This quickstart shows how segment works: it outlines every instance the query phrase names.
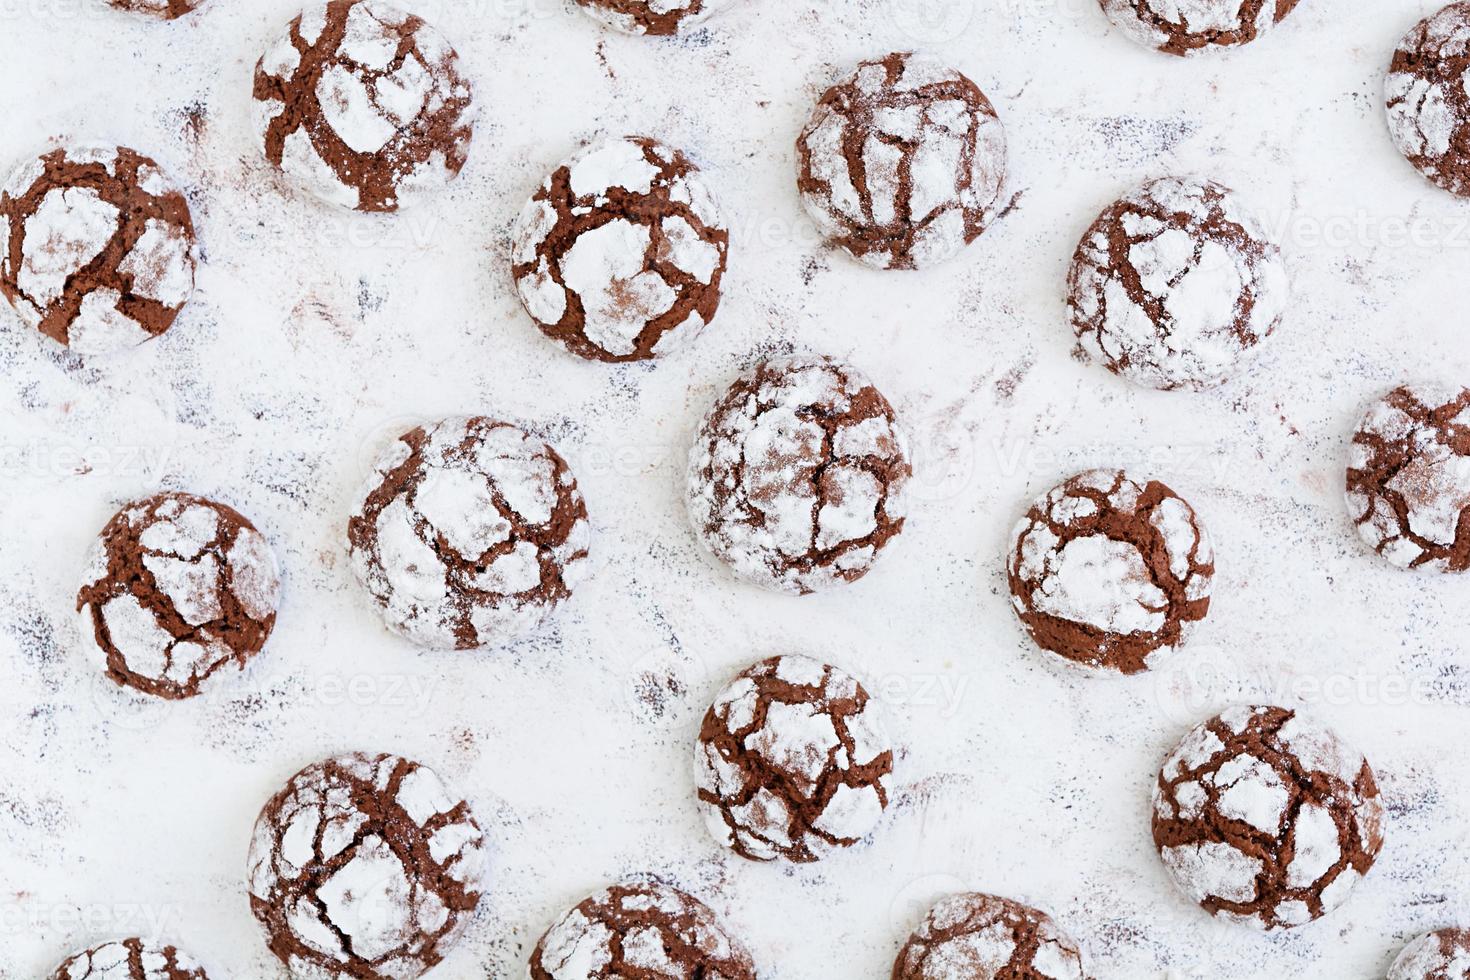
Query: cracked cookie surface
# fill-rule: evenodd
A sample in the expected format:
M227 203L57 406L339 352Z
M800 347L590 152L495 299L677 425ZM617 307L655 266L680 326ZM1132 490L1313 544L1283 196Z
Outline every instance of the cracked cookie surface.
M301 770L265 806L255 826L247 867L251 909L266 931L270 948L298 980L326 980L347 976L359 980L413 980L439 963L459 939L477 906L486 883L488 858L486 838L467 801L447 788L433 769L397 756L354 753L331 758Z
M550 445L512 425L482 417L455 417L415 428L390 444L377 460L347 527L352 568L378 604L389 627L419 645L443 649L470 649L512 640L536 630L569 596L585 575L591 535L585 503L567 463Z
M1386 101L1390 131L1398 149L1424 176L1445 190L1463 197L1470 197L1470 2L1455 2L1427 18L1407 34L1393 55L1386 86Z
M825 237L865 264L884 269L923 269L953 258L995 219L1006 172L1005 130L989 100L973 81L956 71L920 55L898 53L860 64L854 74L826 91L798 140L798 188L808 212Z
M688 894L656 880L619 883L583 901L553 925L538 943L529 962L528 980L755 980L756 973L751 956L740 942L729 935L710 908Z
M1164 390L1209 388L1229 380L1278 325L1289 303L1288 276L1282 254L1262 223L1244 210L1233 191L1215 182L1190 176L1152 179L1103 211L1076 249L1069 276L1069 311L1080 355L1100 362L1114 373L1143 386Z
M168 700L196 697L213 675L230 666L242 669L263 647L275 623L280 594L280 574L276 557L266 540L244 516L225 505L186 493L163 493L128 505L112 518L91 549L77 603L84 646L113 682Z
M520 214L513 237L512 271L523 306L545 334L570 352L591 360L621 362L650 359L678 348L696 337L717 314L731 236L697 167L682 153L646 136L602 140L585 147L556 169L535 193Z
M1349 511L1363 540L1378 553L1399 567L1463 573L1470 565L1470 389L1431 383L1402 385L1371 406L1354 434L1346 480L1346 497Z
M1045 913L1012 900L979 893L951 895L938 903L908 940L895 962L891 980L1086 980L1078 945Z
M710 17L733 4L736 0L576 0L585 12L605 24L631 34L644 35L671 36L689 32L700 26Z
M175 19L191 12L203 4L204 0L105 0L111 7L121 10L149 14L165 19Z
M188 203L180 190L153 160L129 148L98 145L79 145L53 150L17 168L0 193L0 231L5 236L0 258L0 290L26 324L81 355L113 354L143 343L167 331L195 289L196 238Z
M1100 0L1102 8L1113 23L1134 40L1172 55L1187 56L1210 50L1239 46L1253 41L1273 28L1295 9L1300 0Z
M1446 928L1425 934L1406 946L1388 971L1387 980L1470 980L1470 930L1458 928Z
M724 845L750 860L809 863L858 843L871 835L891 801L895 752L876 705L860 682L840 669L803 656L782 656L766 659L743 672L721 692L703 720L695 752L695 775L700 807L710 832Z
M49 980L208 980L204 969L187 954L170 945L151 943L137 937L103 944L71 956L56 969Z
M1149 669L1156 654L1180 647L1209 612L1214 572L1214 553L1210 536L1188 503L1159 481L1136 482L1121 471L1096 470L1073 476L1037 500L1013 530L1008 556L1008 576L1013 608L1034 641L1042 648L1084 667L1133 674Z
M690 455L687 484L688 508L695 531L710 551L746 582L789 594L807 594L854 581L866 575L888 543L902 531L907 510L907 486L913 470L892 407L861 371L823 357L796 356L765 360L738 379L705 417Z
M1341 906L1374 863L1383 843L1385 812L1373 772L1365 758L1330 731L1288 708L1239 706L1230 709L1190 731L1164 763L1153 796L1153 836L1165 866L1183 893L1215 916L1267 931L1292 928L1315 920Z
M324 200L364 212L393 212L445 188L463 169L474 130L472 88L461 72L458 56L445 38L423 20L384 0L332 0L308 7L266 52L255 69L253 93L256 131L268 161Z

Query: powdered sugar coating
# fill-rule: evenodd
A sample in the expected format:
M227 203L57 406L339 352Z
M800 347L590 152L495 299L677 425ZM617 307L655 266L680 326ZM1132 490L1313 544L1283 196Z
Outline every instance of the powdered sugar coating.
M350 558L358 578L378 602L388 625L406 638L426 647L467 649L509 641L535 630L569 597L585 573L591 535L585 503L567 464L550 445L510 424L479 417L455 417L410 430L383 451L365 485L348 528Z
M62 963L51 976L51 980L208 980L205 971L192 957L172 946L132 938L106 943L75 954Z
M798 186L808 213L825 236L864 263L883 269L923 269L947 261L976 239L995 218L1006 171L1005 131L990 101L968 77L930 59L907 52L860 64L854 73L824 94L798 141Z
M1448 4L1421 22L1403 38L1394 55L1387 78L1385 94L1390 133L1398 149L1423 175L1442 188L1463 197L1470 197L1470 0Z
M331 758L301 770L266 804L255 826L248 862L248 883L253 913L265 928L271 950L299 980L351 977L363 980L413 980L440 962L461 936L480 899L488 871L488 844L468 802L448 789L433 769L397 756L354 753Z
M116 9L152 15L164 19L175 19L191 12L201 6L204 0L104 0L112 7Z
M1301 926L1338 908L1373 864L1383 844L1384 808L1368 761L1330 731L1292 711L1277 707L1235 707L1193 729L1164 763L1153 796L1153 834L1164 864L1182 891L1212 914L1267 931Z
M1387 975L1387 980L1470 980L1470 930L1459 928L1445 928L1425 934L1407 945L1395 960Z
M617 884L583 901L554 924L536 946L528 965L527 980L636 980L755 980L756 972L750 955L739 941L729 935L711 909L693 897L656 879Z
M1348 510L1365 542L1390 562L1404 568L1423 568L1443 572L1462 572L1470 567L1470 389L1433 382L1421 382L1398 387L1370 407L1354 435L1347 472L1346 495Z
M1117 27L1134 40L1167 53L1182 56L1249 43L1276 26L1296 7L1299 0L1100 0L1103 10Z
M329 0L306 9L261 57L254 76L254 114L256 131L267 159L322 199L364 212L396 211L445 188L463 168L474 130L472 87L461 74L457 54L444 37L418 17L385 0Z
M225 505L188 494L165 493L139 501L122 509L109 523L91 549L77 603L83 649L114 682L169 700L197 696L212 676L231 664L241 669L261 649L274 626L281 588L279 566L270 545L246 518Z
M733 4L736 0L578 0L579 6L590 15L610 27L635 35L669 36L688 33L700 26L709 18Z
M181 191L153 160L127 148L97 144L82 144L54 150L17 168L0 193L0 289L25 323L82 355L110 354L139 345L166 331L194 291L196 239L188 204Z
M705 823L718 841L750 860L810 863L860 842L876 828L891 800L895 751L877 706L857 679L839 669L805 656L772 657L747 669L718 695L705 717L695 751L695 779Z
M1080 353L1100 361L1115 373L1141 385L1165 390L1209 388L1228 380L1277 327L1288 305L1289 284L1283 256L1261 222L1244 210L1233 191L1213 181L1192 177L1150 180L1105 210L1080 242L1069 275L1069 309Z
M893 970L894 980L1086 980L1079 947L1046 913L1014 901L981 893L963 893L944 898L931 910L900 951Z
M671 351L694 339L713 318L719 306L731 235L697 167L682 153L645 136L601 140L584 147L553 172L523 208L514 233L512 271L524 308L548 336L573 353L594 360L614 362L648 359Z
M886 545L902 531L907 505L907 484L912 472L902 434L890 404L861 372L823 357L794 356L763 361L737 380L705 418L689 458L687 498L691 520L703 543L744 581L789 594L807 594L859 579L869 571Z
M1012 532L1007 559L1013 609L1037 644L1077 665L1132 674L1153 667L1158 656L1186 642L1209 611L1214 572L1214 554L1210 535L1189 504L1159 481L1136 482L1121 471L1097 470L1073 476L1037 500Z

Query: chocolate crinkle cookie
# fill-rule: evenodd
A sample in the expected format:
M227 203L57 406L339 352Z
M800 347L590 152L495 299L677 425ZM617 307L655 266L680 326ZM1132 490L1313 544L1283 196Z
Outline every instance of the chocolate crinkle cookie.
M1008 899L977 893L952 895L938 903L908 940L895 962L891 980L1086 980L1079 947L1046 913Z
M545 334L572 353L591 360L617 362L644 360L672 351L697 336L717 313L731 235L697 167L682 153L646 136L600 140L582 149L550 175L522 210L513 237L512 271L523 306Z
M1462 928L1445 928L1425 934L1406 946L1389 970L1386 980L1470 980L1470 931Z
M1102 212L1076 249L1069 277L1069 309L1080 355L1098 360L1116 374L1143 386L1164 390L1209 388L1229 380L1277 327L1288 305L1289 283L1283 256L1262 223L1244 210L1233 191L1211 180L1186 177L1150 180Z
M379 457L347 528L353 570L380 607L387 625L420 646L443 649L470 649L512 640L538 628L571 594L584 575L591 535L585 502L565 461L550 445L511 424L482 417L455 417L415 428L392 443Z
M644 35L671 36L690 32L710 17L733 4L736 0L577 0L583 10L604 24L631 34Z
M105 0L111 7L121 10L148 14L165 19L175 19L191 12L203 4L204 0Z
M170 945L162 945L135 938L103 944L71 956L59 965L49 980L208 980L204 969L187 954Z
M655 879L618 884L586 899L559 919L538 942L529 963L528 980L755 980L756 972L750 955L741 943L728 934L711 908L687 894Z
M953 258L995 219L1007 168L1005 130L989 100L976 84L958 71L912 53L896 53L860 64L854 74L826 91L798 140L798 188L810 216L829 240L866 264L882 269L921 269Z
M185 699L198 695L212 676L231 665L240 670L262 649L275 624L280 594L280 571L273 550L249 520L231 507L187 493L162 493L126 506L112 518L92 547L77 600L83 644L115 683L165 699Z
M1008 576L1013 608L1037 645L1080 666L1133 675L1152 667L1155 655L1181 646L1209 611L1215 559L1210 536L1189 504L1159 481L1136 482L1121 471L1095 470L1072 477L1037 500L1013 531L1008 556Z
M1455 2L1419 23L1401 42L1392 59L1386 86L1388 118L1393 140L1403 155L1433 183L1457 195L1470 198L1470 86L1470 2Z
M249 858L249 888L252 911L266 930L270 949L297 978L312 980L352 977L356 980L413 980L439 963L459 939L478 905L487 877L488 854L485 836L464 798L448 790L433 769L394 755L346 754L312 765L298 773L266 804L255 827Z
M332 0L310 7L291 22L288 32L267 50L256 67L254 85L256 129L269 162L327 201L365 212L392 212L446 187L463 169L473 132L472 87L462 74L457 54L444 37L418 17L384 0Z
M1103 10L1114 24L1136 41L1172 55L1187 56L1210 50L1239 46L1253 41L1277 25L1295 9L1300 0L1100 0Z
M719 694L703 720L695 753L696 786L706 824L718 841L750 860L810 863L860 842L874 830L891 801L895 752L876 705L859 681L840 669L803 656L783 656L766 659L743 672Z
M687 500L693 526L703 543L744 581L789 594L810 594L864 577L883 550L903 530L911 469L905 444L890 404L861 372L826 358L795 355L763 361L735 382L704 419L688 463Z
M1153 797L1153 836L1165 866L1183 893L1215 916L1269 931L1296 927L1315 920L1339 907L1374 863L1382 847L1385 812L1373 772L1364 757L1327 730L1287 708L1239 706L1230 709L1192 730L1163 764Z
M1349 511L1364 541L1393 564L1405 568L1424 568L1444 572L1462 572L1470 567L1470 389L1430 383L1402 385L1371 406L1354 434L1346 481L1346 495Z
M109 354L139 345L167 331L194 291L197 245L189 206L183 194L153 160L127 147L82 145L53 150L20 166L0 192L0 231L5 236L0 258L0 290L26 324L81 355Z

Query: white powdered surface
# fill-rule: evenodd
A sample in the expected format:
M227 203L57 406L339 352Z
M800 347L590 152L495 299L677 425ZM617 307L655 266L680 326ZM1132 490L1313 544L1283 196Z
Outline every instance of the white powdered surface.
M410 3L456 45L488 118L461 178L424 206L388 219L322 208L274 175L255 146L248 96L256 57L302 7L301 0L210 1L173 23L68 0L0 2L0 64L6 65L5 172L52 139L119 141L149 153L187 189L204 248L197 293L167 335L123 356L80 364L0 308L0 884L0 978L37 980L71 953L120 936L161 933L229 980L285 980L246 906L241 869L257 808L299 767L345 749L382 746L427 762L474 799L496 848L494 888L436 980L519 978L534 941L583 895L635 871L656 870L709 902L777 980L879 978L938 895L979 888L1045 907L1083 945L1098 980L1380 980L1410 937L1470 917L1470 769L1456 755L1470 739L1465 580L1404 574L1358 545L1340 499L1349 438L1366 404L1408 377L1467 383L1465 208L1404 163L1388 134L1379 93L1391 50L1434 0L1306 1L1264 41L1217 57L1177 60L1128 42L1087 2L736 2L687 42L615 35L557 0ZM566 455L593 514L597 567L551 630L481 655L425 654L385 629L346 560L342 526L378 450L415 423L473 411L526 421ZM795 349L832 354L869 372L914 435L909 524L873 574L848 588L796 600L749 588L703 557L683 507L683 464L701 416L756 355ZM1392 809L1388 849L1348 903L1323 922L1274 940L1213 919L1175 892L1149 838L1147 796L1161 761L1190 727L1229 703L1298 700L1372 759ZM527 197L575 144L643 131L696 155L733 228L728 291L716 325L664 361L611 369L565 356L528 322L507 272L514 222ZM1210 173L1248 196L1287 249L1294 309L1245 378L1215 391L1159 395L1071 359L1063 280L1080 235L1121 190L1160 173ZM1005 113L1016 208L952 262L911 277L872 272L821 247L794 191L794 141L823 89L859 60L916 47L967 73ZM1117 466L1158 475L1207 516L1221 556L1206 645L1157 675L1104 679L1041 668L1008 606L1002 552L1023 506L1071 472ZM711 840L693 798L690 751L702 715L729 679L757 658L795 650L844 666L863 679L909 749L882 834L813 868L777 869L740 859ZM193 703L137 706L98 686L73 629L75 589L89 544L120 505L163 487L229 500L278 550L287 583L276 631L254 666Z

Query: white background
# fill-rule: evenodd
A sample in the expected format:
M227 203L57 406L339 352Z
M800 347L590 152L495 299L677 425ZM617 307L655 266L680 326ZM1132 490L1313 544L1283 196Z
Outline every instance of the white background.
M497 877L467 940L436 976L449 980L519 977L533 942L561 910L619 875L655 870L710 902L752 949L768 978L880 979L930 899L960 887L987 889L1047 907L1082 943L1101 978L1380 978L1406 938L1470 917L1470 793L1466 581L1403 574L1362 550L1340 500L1347 436L1366 402L1402 379L1469 377L1470 207L1425 183L1392 149L1380 94L1392 48L1435 0L1306 0L1282 28L1248 50L1186 62L1145 51L1109 29L1093 0L747 0L685 43L612 36L559 0L410 0L456 44L482 99L482 121L464 178L437 202L394 218L352 216L314 204L271 175L249 138L249 89L255 58L294 13L294 0L216 0L172 25L101 9L100 0L0 0L0 146L8 165L56 139L113 139L154 155L187 185L206 253L197 298L163 340L108 362L74 360L7 315L0 344L0 977L41 977L72 949L122 934L162 932L228 978L278 977L245 902L244 857L258 807L298 767L340 750L393 750L431 764L471 795L497 841ZM553 440L574 464L594 517L598 571L549 632L506 649L475 654L420 653L384 631L343 561L344 518L374 452L417 418L475 410L524 422ZM682 514L682 457L704 407L757 354L794 349L832 353L867 369L915 433L920 499L906 532L868 579L838 594L793 600L742 587L703 558ZM1318 924L1272 939L1214 922L1174 893L1149 842L1147 795L1159 761L1183 732L1218 706L1241 699L1304 705L1364 750L1379 773L1390 813L1386 850L1349 905ZM736 223L725 306L694 347L656 365L613 368L572 360L541 338L515 303L506 267L510 223L537 181L581 140L598 132L660 135L700 159ZM1143 177L1190 170L1236 185L1279 233L1293 269L1296 304L1248 377L1204 395L1145 393L1071 357L1062 290L1071 249L1099 209ZM817 95L859 58L916 46L944 57L985 88L1009 129L1015 210L953 264L923 275L874 273L817 246L794 193L792 143ZM692 804L691 735L715 690L752 659L790 650L827 658L866 676L908 744L900 798L871 846L799 871L744 863L711 843ZM1056 670L1028 646L1007 608L1000 551L1030 498L1083 465L1122 465L1165 480L1194 502L1218 540L1216 604L1198 645L1156 676L1099 680ZM196 703L137 706L101 682L77 647L72 606L85 547L121 502L165 486L216 496L239 507L277 544L287 575L278 630L253 667Z

